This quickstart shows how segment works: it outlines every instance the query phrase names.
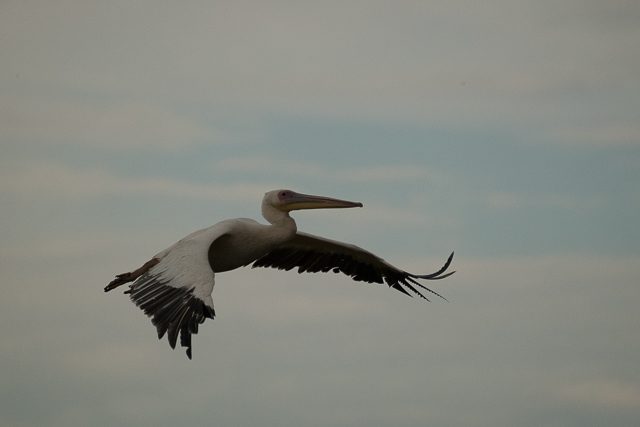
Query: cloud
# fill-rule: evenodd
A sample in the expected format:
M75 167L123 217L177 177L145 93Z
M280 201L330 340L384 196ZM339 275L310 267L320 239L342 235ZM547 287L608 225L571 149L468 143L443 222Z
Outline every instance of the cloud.
M558 144L563 144L576 147L582 146L602 148L621 147L640 147L640 127L636 121L624 122L617 122L613 121L598 124L594 123L583 124L581 127L561 127L553 130L548 137L549 141Z
M55 198L97 198L122 195L159 195L165 197L176 197L225 201L239 201L254 200L262 195L271 184L260 182L242 182L222 185L215 183L205 184L162 177L136 177L116 175L104 168L73 168L62 164L49 162L29 163L30 164L3 168L0 172L0 192L22 197Z
M102 254L115 252L119 248L131 245L131 233L123 233L119 235L111 230L111 232L95 233L61 237L47 237L28 235L23 235L21 242L15 242L10 246L0 246L0 254L4 260L12 261L30 259L35 260L50 259L74 259L85 257L98 256Z
M8 194L23 200L35 200L41 202L52 199L74 201L126 196L137 197L157 196L164 199L173 198L204 200L208 202L237 202L258 203L265 191L281 187L277 182L257 178L223 184L195 182L160 176L148 176L136 177L116 174L105 168L78 168L54 162L42 162L9 165L0 170L0 193ZM332 214L331 219L337 233L343 227L354 227L353 220L357 218L358 226L368 226L387 223L389 227L429 227L432 221L423 211L406 207L396 207L378 203L367 204L365 209L358 210L357 215ZM364 168L341 172L336 172L309 165L298 165L299 170L295 169L288 172L297 176L321 177L325 180L340 182L380 182L407 179L411 176L425 176L421 170L396 166L385 166L369 170ZM246 162L237 159L230 162L223 162L219 169L228 168L227 172L280 170L277 163L271 160L259 161L255 158L248 158ZM82 252L83 242L67 241L68 236L58 241L48 236L49 241L38 243L36 252L44 254L56 254L60 251ZM313 224L315 220L326 224L327 212L320 214L311 212L304 216L305 223ZM21 252L19 246L6 253ZM99 239L106 242L112 239Z
M640 409L640 383L604 379L600 380L582 381L560 386L554 391L554 395L561 401L588 406L602 407L614 410L625 409Z
M203 325L195 340L196 355L193 361L186 360L182 351L171 351L165 341L157 341L152 323L122 294L103 294L93 263L67 262L29 263L30 268L15 268L34 277L48 276L48 280L38 286L7 286L3 306L7 330L2 343L7 387L19 391L22 398L3 414L12 424L32 411L56 425L69 425L65 414L80 404L86 411L79 420L135 420L146 426L175 416L196 424L214 416L249 425L258 420L279 426L287 408L295 408L286 426L299 424L300 416L313 415L328 425L358 425L366 407L372 420L401 421L406 425L419 425L431 416L440 424L514 425L530 425L562 404L564 408L592 404L596 410L637 409L638 386L631 380L566 381L562 386L547 387L577 369L588 359L587 371L610 368L615 361L581 351L587 337L597 349L608 352L633 345L638 330L629 323L614 342L597 338L617 323L606 323L620 315L620 307L606 309L598 297L606 291L598 289L603 278L610 283L628 282L630 290L638 273L637 259L598 259L615 269L608 272L598 267L594 257L570 256L508 259L458 259L459 273L437 286L452 302L421 303L379 286L353 282L339 275L305 275L267 270L245 270L220 275L214 293L219 316ZM558 352L558 346L577 334L583 335L578 344L563 347L568 353ZM68 274L83 278L82 283L66 280ZM246 406L247 411L234 411L230 404ZM583 410L565 411L570 418ZM630 307L634 301L619 296ZM535 416L529 414L535 398ZM541 330L560 331L540 335ZM202 382L203 376L217 380ZM32 313L25 323L24 312ZM607 319L599 319L605 309Z
M602 206L604 202L602 198L592 195L585 197L579 197L572 194L545 193L533 194L525 194L516 192L498 191L494 191L489 193L481 199L491 208L503 210L518 209L538 207L557 208L569 210L592 209Z
M300 160L281 160L266 156L259 157L249 156L245 157L237 157L225 159L216 165L216 169L236 173L248 173L271 174L276 173L288 176L315 178L339 182L360 183L371 183L394 182L410 180L423 180L431 177L428 168L408 164L404 165L400 164L374 165L363 167L356 167L350 166L346 168L338 169L321 166L316 163L305 162Z
M638 66L638 1L486 2L361 1L291 2L280 1L156 2L40 1L3 3L0 18L1 201L6 214L0 260L3 286L1 364L6 399L0 399L2 425L150 425L166 424L275 425L543 425L582 426L601 416L606 425L634 425L638 418L638 258L633 236L637 194L628 187L637 175L637 116ZM219 275L214 296L219 316L201 327L193 362L156 339L152 324L123 294L103 294L104 283L190 231L191 224L209 221L209 211L189 212L183 204L199 207L201 200L222 201L211 210L222 214L237 202L255 208L263 192L295 177L307 187L324 186L337 196L365 192L365 209L317 216L323 235L357 242L409 271L426 272L441 265L449 245L457 250L454 276L433 285L452 302L423 303L382 287L355 283L341 276L243 270ZM362 157L340 158L343 168L305 156L311 149L300 126L311 117L317 132L336 132L335 124L400 130L394 146L347 141L367 149ZM415 156L402 161L399 150L418 141L411 132L442 131L456 151L414 149ZM213 154L206 145L257 137L255 129L271 131L267 150L221 145ZM433 222L424 211L465 224L453 233L456 245L446 243L451 227L421 232ZM211 154L216 156L225 183L210 183ZM523 141L541 145L540 151L500 150ZM136 206L103 210L121 195ZM471 252L510 254L502 258L465 258ZM572 149L553 150L551 144L590 148L574 158ZM578 217L557 216L559 209L585 210ZM413 223L417 231L394 233L394 227ZM514 222L531 224L507 239ZM171 170L148 169L159 157ZM388 191L392 187L417 189L413 195ZM178 226L149 218L150 209ZM613 173L621 155L629 165ZM525 247L536 256L515 257ZM441 205L433 201L444 194L450 201ZM303 161L286 162L295 152ZM382 199L405 202L386 206ZM530 159L546 166L534 169ZM423 162L443 169L422 168Z
M117 103L103 103L54 99L43 97L14 97L4 99L0 107L0 124L5 142L19 144L32 143L52 146L73 145L119 150L125 149L129 150L142 148L178 150L200 142L217 143L229 141L228 137L212 128L201 125L186 115L180 114L159 104L127 102Z
M154 14L148 14L149 5L142 2L121 7L111 4L70 2L73 16L43 1L37 9L17 3L4 9L2 26L9 37L4 37L5 86L14 94L21 88L53 87L82 93L103 94L137 100L170 99L173 105L195 105L208 111L251 114L276 113L391 120L445 126L528 126L529 130L554 127L567 120L582 122L603 116L610 119L632 110L635 79L639 63L637 56L629 55L636 43L638 27L629 24L639 8L631 2L607 2L606 6L574 1L555 4L492 2L486 7L438 1L425 3L413 1L385 2L330 2L295 4L288 2L238 2L185 5L153 4ZM611 24L624 16L622 29Z

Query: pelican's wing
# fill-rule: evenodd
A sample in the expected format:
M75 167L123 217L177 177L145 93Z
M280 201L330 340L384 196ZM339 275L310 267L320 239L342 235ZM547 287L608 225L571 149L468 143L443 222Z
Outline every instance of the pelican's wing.
M427 299L415 286L419 287L431 293L444 298L436 292L422 285L416 279L435 280L442 279L449 276L455 272L445 273L453 258L452 252L443 267L437 272L426 275L417 275L406 272L393 266L374 254L357 246L312 235L306 233L298 232L294 238L289 241L278 246L270 252L254 262L252 267L271 267L286 270L290 270L297 267L299 273L306 272L328 272L343 273L358 281L363 281L371 283L385 283L392 288L411 296L407 289L423 298Z
M149 316L156 327L159 340L167 333L170 346L175 348L179 334L181 346L186 347L187 357L192 358L191 335L197 333L199 324L203 323L207 318L213 319L215 315L211 294L214 286L214 273L209 264L208 253L211 243L223 235L226 230L214 226L193 233L155 256L158 262L134 282L125 293L130 294L131 300Z

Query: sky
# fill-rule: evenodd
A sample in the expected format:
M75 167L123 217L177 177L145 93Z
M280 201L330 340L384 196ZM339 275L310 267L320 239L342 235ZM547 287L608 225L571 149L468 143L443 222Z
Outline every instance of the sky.
M631 426L640 418L640 226L640 5L635 1L235 1L5 1L0 4L0 315L0 424L4 426L167 425L274 426ZM456 274L433 287L449 301L412 299L383 286L355 283L342 276L245 269L217 275L213 298L218 316L194 336L194 360L158 341L150 321L121 292L102 292L114 274L130 271L188 233L232 216L258 218L262 194L277 187L363 202L363 209L295 213L299 229L365 247L401 268L417 273L432 273L454 249Z

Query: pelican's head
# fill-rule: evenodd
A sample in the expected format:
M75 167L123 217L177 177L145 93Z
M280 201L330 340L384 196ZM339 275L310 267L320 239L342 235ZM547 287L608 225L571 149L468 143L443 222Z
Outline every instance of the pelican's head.
M263 200L263 205L266 204L283 212L288 212L292 210L332 208L342 208L363 207L362 203L343 200L320 196L309 195L293 192L295 191L284 189L270 191L266 193Z

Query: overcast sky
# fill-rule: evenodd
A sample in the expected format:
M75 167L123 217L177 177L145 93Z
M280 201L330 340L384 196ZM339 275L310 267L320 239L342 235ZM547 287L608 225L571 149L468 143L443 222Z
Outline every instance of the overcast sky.
M640 418L640 226L640 7L637 1L231 1L3 1L0 5L0 315L0 425L7 426L165 425L270 426L631 426ZM132 270L184 235L228 217L258 217L262 193L280 187L364 202L364 209L300 212L294 216L302 230L362 245L408 271L425 274L438 268L452 249L457 274L433 287L449 299L426 303L383 287L353 282L338 275L312 275L245 269L218 275L213 296L218 316L204 325L194 340L194 360L157 339L152 324L122 293L101 291L115 274Z

